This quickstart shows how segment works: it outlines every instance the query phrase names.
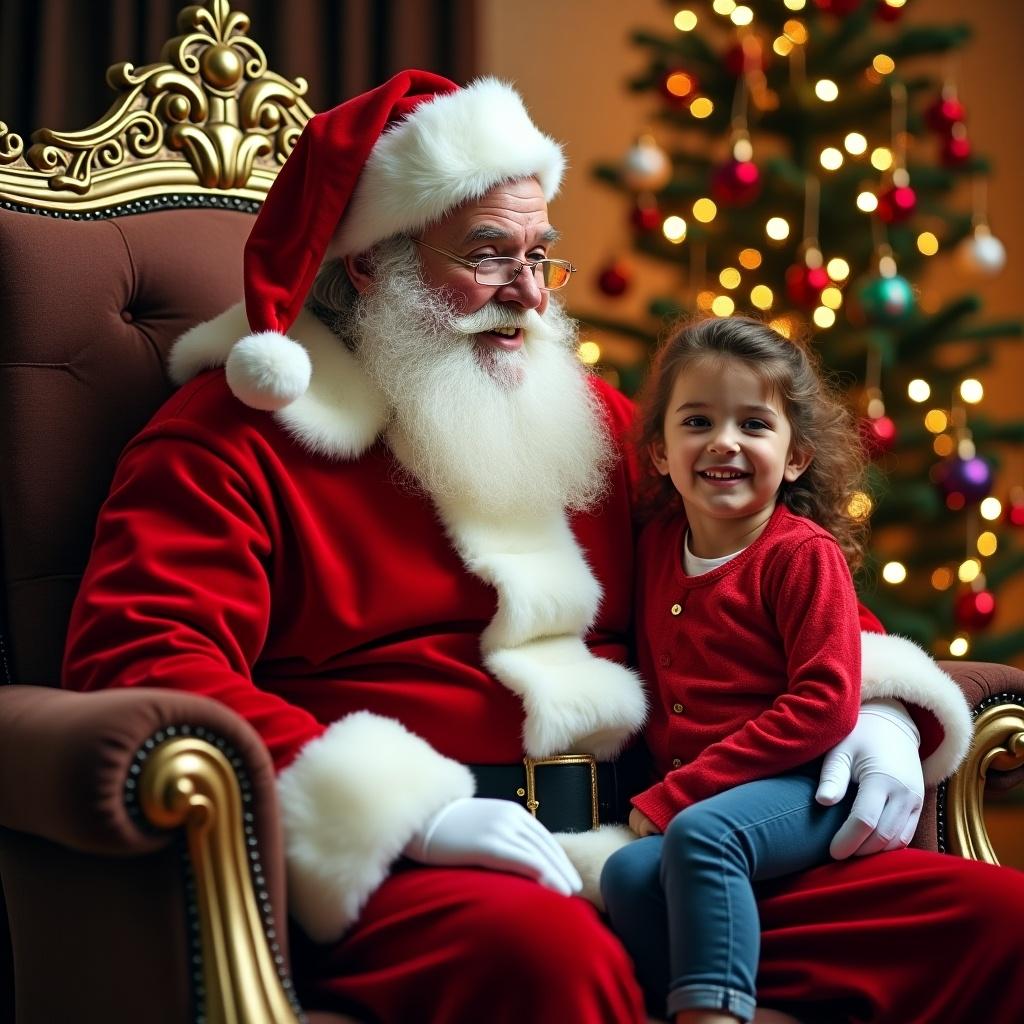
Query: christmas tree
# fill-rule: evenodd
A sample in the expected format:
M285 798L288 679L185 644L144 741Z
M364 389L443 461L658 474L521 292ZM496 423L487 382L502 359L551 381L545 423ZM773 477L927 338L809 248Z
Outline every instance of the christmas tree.
M975 150L948 60L971 36L963 25L909 25L902 19L906 0L717 0L666 13L666 33L636 32L632 41L646 52L647 67L629 86L651 96L651 121L620 160L595 168L597 176L628 197L636 251L680 270L666 295L653 298L645 323L585 316L585 324L654 346L666 323L685 313L753 313L789 336L810 336L826 367L836 373L859 417L862 439L873 458L870 489L851 504L851 516L870 516L873 542L858 582L862 598L891 630L911 637L938 655L1007 662L1024 651L1024 629L992 632L1000 586L1024 565L1024 552L1016 536L1024 525L1024 487L995 496L1001 450L1024 439L1024 422L994 422L986 417L978 372L991 361L994 341L1022 335L1020 322L987 322L969 282L1002 271L1006 252L987 221L985 181L992 168ZM967 291L924 306L915 283L933 257L956 259ZM582 353L629 393L639 384L647 360L621 357L621 349L584 344ZM620 260L603 268L598 284L605 295L616 296L630 284L629 264Z

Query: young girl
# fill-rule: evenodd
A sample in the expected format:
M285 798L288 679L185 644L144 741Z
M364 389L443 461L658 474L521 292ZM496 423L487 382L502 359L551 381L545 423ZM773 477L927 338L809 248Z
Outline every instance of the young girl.
M752 882L794 872L827 860L830 841L848 813L852 797L830 808L815 803L819 758L851 731L859 707L860 645L857 602L850 570L861 558L861 526L846 512L864 466L851 417L826 387L805 351L758 321L738 317L698 321L679 330L662 349L640 404L640 455L660 489L655 514L639 538L636 612L639 665L653 692L647 738L659 781L633 799L629 825L641 837L608 859L600 883L610 921L631 954L652 1001L668 997L668 1014L678 1024L748 1021L754 1016L760 928Z

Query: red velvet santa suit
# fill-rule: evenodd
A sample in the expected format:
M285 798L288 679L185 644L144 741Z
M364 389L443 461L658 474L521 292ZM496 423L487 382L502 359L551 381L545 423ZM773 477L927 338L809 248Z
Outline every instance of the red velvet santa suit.
M303 314L292 332L309 350L314 372L309 393L273 416L245 408L228 393L221 371L201 376L174 396L121 459L73 617L64 680L73 687L160 685L203 692L233 706L263 734L278 766L292 908L319 946L299 950L299 985L309 1006L361 1008L382 1021L625 1023L644 1019L628 961L590 906L517 877L478 870L395 866L406 841L439 807L473 789L464 761L507 762L529 753L587 749L609 757L639 724L644 704L636 680L616 663L625 659L632 569L629 494L623 463L615 467L610 495L592 515L513 524L505 531L475 519L471 510L439 509L396 479L394 457L379 438L387 417L384 402L349 354L318 322ZM788 1005L807 1020L908 1021L1024 1020L1024 989L1017 981L1024 886L1014 873L935 854L903 851L830 865L774 885L761 906L764 938L759 986L763 1003ZM865 654L867 694L898 694L932 710L953 728L929 759L930 776L947 771L963 747L962 701L927 658L897 638L883 638L882 654ZM213 363L246 328L237 309L201 328L192 339ZM609 424L619 438L630 414L626 400L602 387Z

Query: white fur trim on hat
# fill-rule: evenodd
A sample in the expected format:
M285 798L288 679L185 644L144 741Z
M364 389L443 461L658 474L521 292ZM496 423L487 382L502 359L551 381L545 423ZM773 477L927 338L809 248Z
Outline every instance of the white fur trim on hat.
M965 757L971 742L973 727L969 706L960 687L926 652L907 639L896 635L862 632L862 700L877 698L893 698L925 709L932 713L942 726L944 737L939 746L924 759L922 766L926 784L934 785L951 775Z
M289 910L314 942L329 942L337 939L357 918L365 902L382 881L415 832L441 807L455 799L474 795L476 785L468 768L441 754L394 719L358 711L332 724L322 736L306 745L297 758L278 778L278 793L284 833L288 878Z
M226 378L229 388L238 399L252 408L267 411L276 411L283 408L305 393L309 386L312 370L309 355L301 345L285 335L274 330L247 335L233 345L225 363Z
M493 78L482 78L464 88L418 105L406 118L383 133L369 155L350 203L326 252L327 259L365 251L375 243L396 234L416 234L467 201L479 198L500 182L536 177L548 201L557 193L565 167L561 146L534 126L519 95L510 85Z

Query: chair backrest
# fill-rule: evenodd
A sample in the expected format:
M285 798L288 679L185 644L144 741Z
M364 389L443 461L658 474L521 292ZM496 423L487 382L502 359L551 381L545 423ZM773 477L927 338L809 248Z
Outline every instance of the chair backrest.
M220 0L183 10L178 35L164 46L161 62L145 66L114 65L107 74L118 95L104 118L84 131L64 133L43 129L33 133L29 149L0 122L0 623L0 671L4 682L57 683L70 609L91 544L95 520L123 445L141 428L170 391L164 357L171 342L194 323L210 318L242 297L241 250L260 203L312 111L302 99L306 83L288 81L268 70L262 50L245 35L249 20Z

